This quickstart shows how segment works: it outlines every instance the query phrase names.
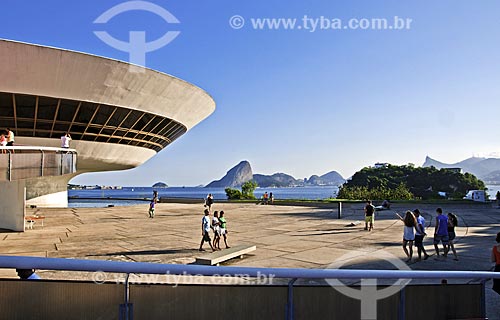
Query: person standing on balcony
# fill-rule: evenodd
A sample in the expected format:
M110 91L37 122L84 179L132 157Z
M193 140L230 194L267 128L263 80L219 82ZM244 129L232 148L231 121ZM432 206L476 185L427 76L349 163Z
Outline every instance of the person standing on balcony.
M7 127L7 146L14 146L15 138L14 139L14 134L9 127L8 129Z
M5 132L2 131L0 137L0 145L1 147L5 147L7 144L7 139L5 135ZM2 153L6 153L6 151L4 150L2 150Z
M70 141L72 140L70 135L67 131L62 137L61 135L61 147L63 148L67 148L67 150L70 146Z

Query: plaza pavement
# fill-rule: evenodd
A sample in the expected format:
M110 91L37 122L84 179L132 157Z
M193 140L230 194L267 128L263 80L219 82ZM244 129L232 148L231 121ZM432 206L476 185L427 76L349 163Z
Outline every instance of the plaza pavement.
M377 212L374 231L364 231L363 214L363 204L344 205L342 220L338 220L336 205L331 208L320 208L300 206L261 205L234 203L216 203L212 210L225 210L228 225L228 241L230 246L247 243L257 245L257 250L244 258L229 261L224 265L253 267L326 268L332 263L341 261L348 268L371 269L395 269L392 264L379 258L383 250L403 260L407 259L401 247L403 224L396 217L395 212L403 213L408 209L414 209L414 205L396 204L390 210ZM41 214L46 216L44 229L38 224L31 230L21 233L4 231L0 233L0 253L13 255L129 261L187 264L192 263L199 254L198 249L201 237L202 204L185 204L159 203L156 207L156 218L148 218L148 202L141 206L102 208L27 209L27 214ZM436 260L431 237L426 238L425 245L431 257L427 260L407 264L413 270L491 270L490 254L496 233L500 231L500 210L490 205L474 204L455 204L451 202L442 204L443 212L455 212L459 218L456 243L459 261L453 261L451 253L447 260ZM500 297L490 289L491 280L486 288L487 312L490 319L500 319ZM45 279L78 279L92 280L89 273L50 271L39 270L39 274ZM418 205L427 223L434 222L436 204ZM0 270L0 278L16 278L15 270ZM355 255L355 259L342 260L346 254ZM433 235L433 227L426 232Z

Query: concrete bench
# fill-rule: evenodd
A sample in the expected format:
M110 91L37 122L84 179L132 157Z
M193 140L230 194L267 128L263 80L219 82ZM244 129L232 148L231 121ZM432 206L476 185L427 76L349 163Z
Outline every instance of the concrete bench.
M41 225L43 229L45 216L37 215L33 215L31 216L25 216L25 225L27 229L33 229L33 227L36 221L41 221Z
M196 264L207 265L218 265L222 262L229 260L233 258L238 257L242 258L243 255L256 250L256 245L240 245L238 246L232 247L228 249L224 249L220 251L216 251L211 253L205 254L199 257L196 257Z

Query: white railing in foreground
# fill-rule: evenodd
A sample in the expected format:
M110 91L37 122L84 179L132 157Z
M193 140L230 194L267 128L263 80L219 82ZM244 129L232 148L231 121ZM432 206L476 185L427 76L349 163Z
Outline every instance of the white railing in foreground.
M177 275L197 275L210 276L223 274L237 277L243 275L250 277L269 276L276 278L322 279L451 279L500 279L500 272L482 271L423 271L391 270L364 270L342 269L311 269L289 268L266 268L244 267L224 267L193 265L167 264L110 261L35 257L0 256L0 268L38 269L49 270L80 271L97 272L95 271L118 273L166 274Z
M296 279L361 279L363 286L363 279L470 279L481 280L482 291L481 300L482 309L481 314L483 318L486 314L485 305L484 282L490 278L500 279L500 272L478 271L424 271L402 270L364 270L342 269L318 269L227 267L191 265L146 263L72 259L32 257L0 256L0 268L38 269L51 270L126 273L126 278L124 284L124 303L120 305L120 314L119 319L129 320L133 319L133 305L130 301L130 294L129 275L133 273L146 274L163 274L187 276L211 276L256 277L281 278L290 279L288 283L288 295L285 310L285 319L294 320L294 308L293 289ZM398 319L406 319L404 290L400 300L398 310ZM376 315L376 307L377 299L368 299L374 303L365 305L366 301L361 300L362 314L364 311L363 306L371 308L365 309Z

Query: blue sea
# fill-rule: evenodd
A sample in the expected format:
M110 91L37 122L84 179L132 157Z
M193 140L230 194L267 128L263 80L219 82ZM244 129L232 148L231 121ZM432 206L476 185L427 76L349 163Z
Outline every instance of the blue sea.
M105 189L83 190L68 190L69 207L105 207L109 205L121 206L143 204L147 199L151 199L153 195L153 187L124 187L121 189ZM339 189L334 186L326 186L322 187L303 187L281 188L257 188L254 193L258 199L267 191L268 193L272 192L275 199L325 199L334 197ZM155 188L158 192L159 197L175 198L200 199L201 202L210 192L216 200L226 199L224 188L183 187L169 187L167 188Z
M153 187L124 187L118 190L112 189L86 190L68 190L69 207L107 207L108 205L121 206L144 204L147 200L152 198L153 192ZM267 191L268 193L272 192L275 199L310 199L312 200L334 198L339 188L332 186L324 187L303 187L281 188L257 188L254 193L258 199ZM201 199L200 201L206 198L207 194L211 193L216 200L226 199L224 188L183 187L170 187L166 188L154 188L158 191L159 197L174 198ZM500 185L487 185L488 193L493 200L497 191L500 191Z

